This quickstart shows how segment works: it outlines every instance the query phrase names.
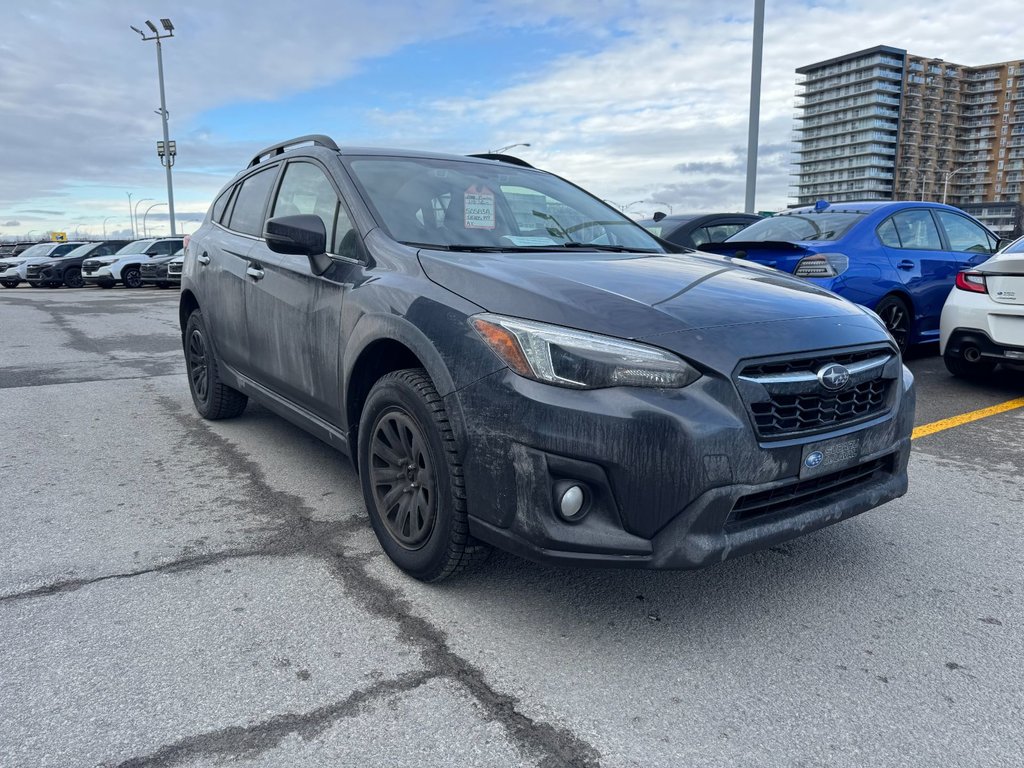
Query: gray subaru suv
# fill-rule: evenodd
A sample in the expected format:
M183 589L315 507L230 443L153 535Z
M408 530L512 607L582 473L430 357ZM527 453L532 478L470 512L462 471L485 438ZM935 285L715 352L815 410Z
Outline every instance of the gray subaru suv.
M186 247L179 314L190 392L198 413L208 420L239 416L250 397L352 457L371 522L382 548L401 569L421 580L439 580L482 558L493 545L545 563L693 569L753 551L865 512L905 493L914 407L913 379L877 315L797 278L740 260L688 251L674 253L633 221L566 180L504 155L453 156L419 152L338 147L329 137L304 136L266 148L222 190Z

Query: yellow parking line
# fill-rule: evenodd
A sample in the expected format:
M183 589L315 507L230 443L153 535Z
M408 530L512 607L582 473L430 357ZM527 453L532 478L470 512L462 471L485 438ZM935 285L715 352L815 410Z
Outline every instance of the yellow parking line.
M1018 398L1003 403L923 425L913 429L912 439L916 439L991 416L1024 407L1024 398Z

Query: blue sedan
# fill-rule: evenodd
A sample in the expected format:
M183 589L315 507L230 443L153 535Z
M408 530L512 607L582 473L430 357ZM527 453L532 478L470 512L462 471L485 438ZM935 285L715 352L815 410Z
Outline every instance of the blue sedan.
M883 320L902 350L913 344L938 341L940 313L958 272L986 261L997 249L999 239L980 223L957 208L936 203L907 201L828 204L821 200L814 206L794 208L755 223L723 242L702 244L701 249L758 262L805 278L852 301L874 310Z

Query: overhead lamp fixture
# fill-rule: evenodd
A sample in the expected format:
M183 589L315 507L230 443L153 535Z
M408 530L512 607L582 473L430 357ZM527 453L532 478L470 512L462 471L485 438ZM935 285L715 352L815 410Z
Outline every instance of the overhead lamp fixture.
M150 20L146 20L145 24L146 24L151 31L155 34L159 34L159 32L157 28Z
M174 28L172 22L167 18L161 18L160 20L162 27L168 32L173 32Z
M134 26L131 26L131 29L137 33L141 35L139 36L145 37L145 33L141 30Z

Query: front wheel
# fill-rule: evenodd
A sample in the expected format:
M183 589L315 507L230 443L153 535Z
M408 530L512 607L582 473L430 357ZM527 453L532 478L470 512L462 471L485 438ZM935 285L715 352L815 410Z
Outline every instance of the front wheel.
M415 578L428 582L442 580L485 558L490 548L469 535L462 467L452 428L443 402L424 369L407 369L386 374L372 388L363 410L358 429L358 460L361 485L371 524L383 549L397 566Z
M219 374L219 367L212 349L201 311L195 308L187 321L184 337L184 349L186 361L186 370L191 394L196 410L204 419L215 420L236 417L243 412L247 404L247 396L223 383Z
M913 330L911 313L906 303L900 298L896 296L886 296L876 305L875 310L896 342L901 354L906 353Z
M17 287L21 281L18 280L2 280L0 283L4 288L12 289Z
M137 267L128 267L123 270L122 275L122 281L127 288L140 288L143 284L140 271Z

